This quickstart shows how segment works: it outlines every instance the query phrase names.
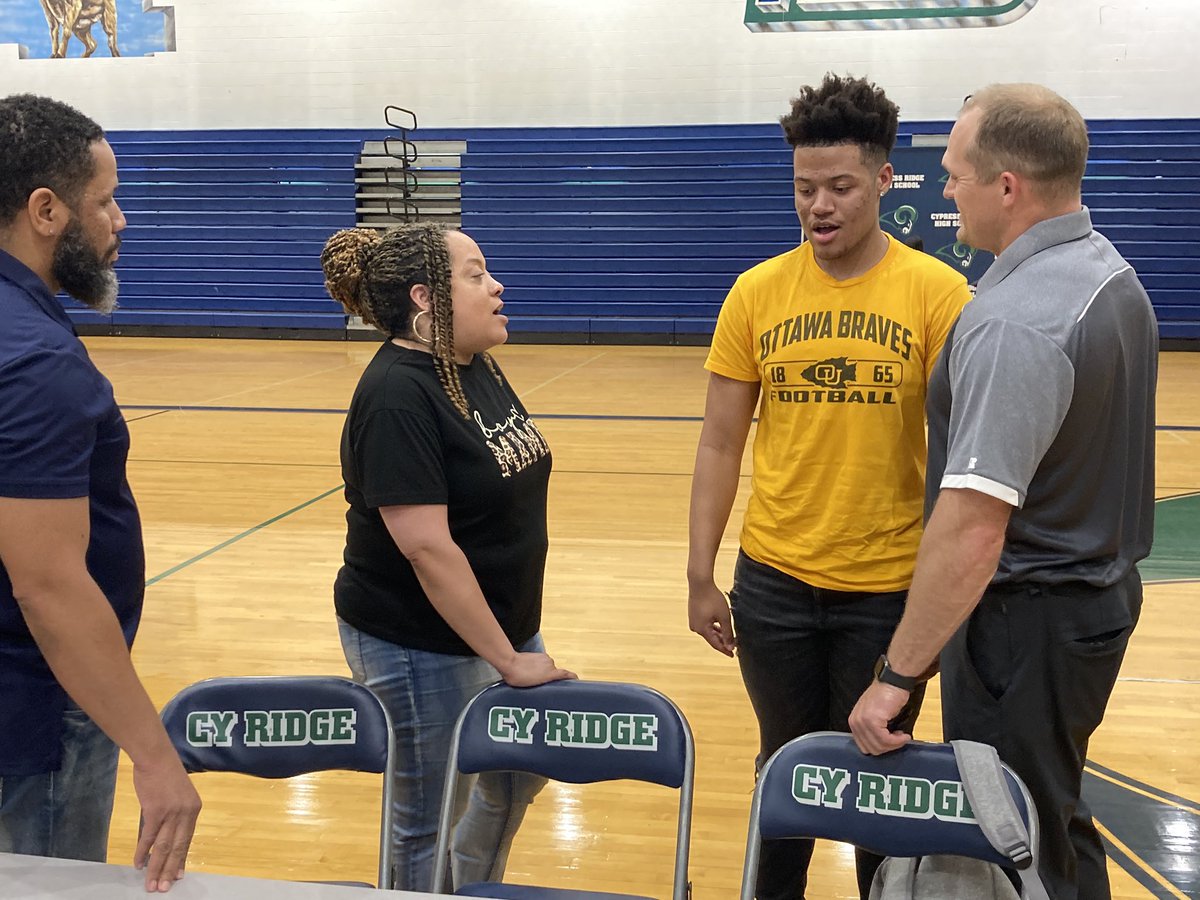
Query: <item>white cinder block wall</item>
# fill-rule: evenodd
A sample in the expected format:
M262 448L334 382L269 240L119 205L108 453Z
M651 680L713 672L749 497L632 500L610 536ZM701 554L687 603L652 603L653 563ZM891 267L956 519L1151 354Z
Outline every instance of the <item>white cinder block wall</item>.
M952 119L964 94L991 81L1029 80L1045 83L1072 99L1089 118L1200 117L1199 4L1194 0L1043 0L1023 18L1002 27L944 30L753 34L743 26L744 0L231 0L176 0L177 52L152 57L80 60L20 59L15 45L0 45L0 95L23 90L49 94L77 105L110 129L187 129L317 127L377 127L384 104L394 103L415 109L425 127L769 122L781 115L797 85L817 79L828 69L868 75L887 89L907 119Z

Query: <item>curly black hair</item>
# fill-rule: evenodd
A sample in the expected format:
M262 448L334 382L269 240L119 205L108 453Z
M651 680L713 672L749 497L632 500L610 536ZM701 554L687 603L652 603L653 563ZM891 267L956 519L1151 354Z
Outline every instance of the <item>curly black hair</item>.
M95 173L95 162L90 147L105 136L99 125L69 105L49 98L30 94L17 94L0 99L0 225L8 225L27 204L31 194L40 188L49 188L69 204L74 204Z
M851 143L859 145L866 157L873 157L881 165L887 160L896 142L899 109L879 87L863 78L842 77L831 72L826 74L819 86L804 86L793 100L790 112L779 120L788 142L793 147L823 147Z

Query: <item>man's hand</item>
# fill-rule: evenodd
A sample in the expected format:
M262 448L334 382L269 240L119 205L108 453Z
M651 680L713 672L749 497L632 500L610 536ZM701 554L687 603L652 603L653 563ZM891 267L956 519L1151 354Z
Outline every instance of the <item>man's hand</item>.
M713 581L701 586L694 586L689 589L688 609L690 630L700 635L715 649L729 657L733 657L736 644L729 604L724 594L719 590Z
M134 764L133 774L134 786L142 811L142 822L134 859L135 868L145 869L145 888L147 892L167 892L175 881L183 877L187 855L201 807L201 800L178 758L174 756L155 766Z
M913 739L907 733L890 731L888 725L901 711L910 698L909 691L873 680L850 713L849 722L855 742L862 752L872 755L879 755L899 749Z
M501 676L506 683L515 687L530 687L554 681L578 678L575 673L557 666L551 656L541 652L519 652L514 655L510 664L501 671Z

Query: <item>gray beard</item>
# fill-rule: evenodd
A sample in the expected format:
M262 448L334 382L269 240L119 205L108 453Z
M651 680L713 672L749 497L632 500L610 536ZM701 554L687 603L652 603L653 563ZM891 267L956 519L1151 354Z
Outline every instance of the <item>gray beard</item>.
M52 262L52 274L63 291L90 308L104 315L110 314L117 306L119 281L113 268L87 244L82 228L77 221L73 221L65 229L54 251Z
M110 268L103 274L101 290L99 294L90 299L76 298L92 309L103 315L110 315L118 306L119 280L114 270Z

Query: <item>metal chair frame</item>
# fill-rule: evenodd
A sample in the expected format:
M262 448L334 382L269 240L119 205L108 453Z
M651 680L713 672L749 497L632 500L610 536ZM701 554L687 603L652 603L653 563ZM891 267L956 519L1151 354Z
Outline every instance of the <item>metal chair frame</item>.
M676 704L656 690L636 684L571 680L555 682L532 688L514 688L500 682L485 689L470 702L458 719L451 743L436 846L433 893L444 893L446 885L454 802L462 775L488 771L519 771L541 775L556 781L580 784L629 779L662 784L679 790L672 899L687 900L690 893L688 872L695 758L694 742L689 725ZM565 711L587 714L657 716L655 751L553 745L546 742L547 713ZM525 740L499 742L487 733L493 710L516 707L538 711ZM501 889L504 897L621 897L626 895L567 890L510 884L480 885L475 890Z
M390 888L394 883L392 841L395 744L390 714L372 690L349 679L335 676L214 677L185 687L162 709L161 719L188 773L224 771L277 780L314 772L341 770L374 773L383 776L377 882L378 888ZM304 744L277 741L264 745L247 741L246 714L273 711L271 715L293 713L310 714L314 711L330 713L353 708L354 740L312 741L307 735ZM197 719L193 726L193 716L217 712L224 716L225 730L219 734L198 724L212 719ZM367 748L358 746L358 735L365 731L369 734L386 734L386 742ZM233 722L227 718L231 712L237 715Z
M944 790L953 791L955 781L962 788L958 767L951 745L914 741L896 752L876 757L861 754L848 733L816 732L791 740L772 755L759 774L752 803L740 900L753 900L760 857L761 839L824 838L851 843L886 857L908 857L943 854L980 859L1010 868L1018 868L1014 861L994 849L978 824L964 818L896 812L886 815L862 810L851 790L863 773L874 777L922 780L934 785L950 782ZM1019 868L1037 867L1038 823L1036 808L1025 785L1007 765L1001 764L1006 784L1029 834L1028 862ZM839 772L847 773L847 782L836 800L816 789L820 769L840 782ZM798 783L803 798L796 797Z

